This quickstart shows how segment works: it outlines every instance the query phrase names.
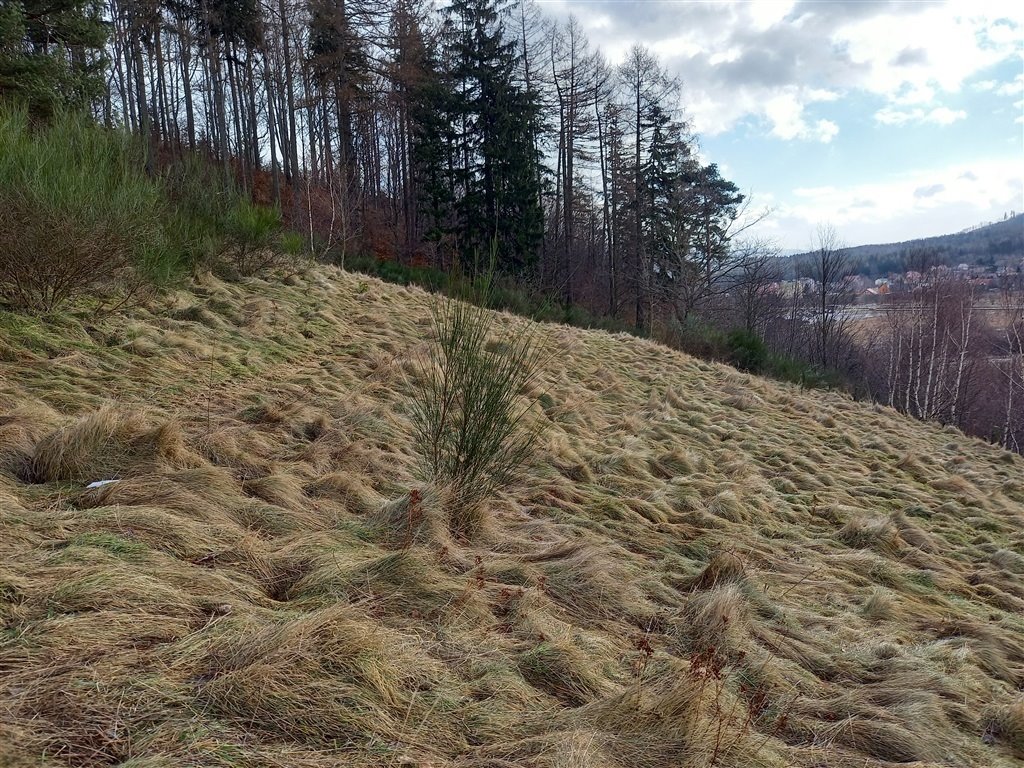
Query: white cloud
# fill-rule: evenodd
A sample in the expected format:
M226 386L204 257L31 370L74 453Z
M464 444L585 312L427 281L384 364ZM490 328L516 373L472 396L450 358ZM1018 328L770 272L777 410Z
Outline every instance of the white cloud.
M914 103L907 99L907 94L919 94L919 103L929 103L936 91L958 92L966 80L976 73L1004 60L1018 49L1020 10L994 3L979 3L969 6L944 5L922 7L900 23L891 13L881 13L837 28L832 40L846 49L852 61L864 65L861 73L851 79L850 85L892 99L902 98L901 103ZM926 67L904 62L901 54L915 50L927 63ZM1004 21L1004 11L1018 20L1011 22ZM1015 36L1006 34L1017 29Z
M963 110L953 110L947 107L941 106L929 110L921 108L902 110L891 107L885 107L875 113L875 120L881 124L898 126L910 123L930 123L945 126L966 118L968 113Z
M925 122L944 126L965 116L941 104L995 64L1020 56L1024 14L1024 3L975 0L969 4L825 2L659 3L600 2L596 0L555 0L547 8L601 21L592 28L594 39L614 62L636 42L650 46L684 82L682 101L698 132L709 136L725 132L751 117L763 122L769 134L786 140L829 141L839 128L833 115L820 113L822 103L860 92L883 100L879 123ZM1019 94L1024 84L982 83L970 87Z
M1018 74L1014 80L1008 83L1004 83L998 86L995 90L995 94L1002 96L1019 96L1024 94L1024 74Z
M771 134L785 140L801 139L828 143L837 135L839 128L834 122L822 119L811 123L804 117L804 107L798 91L792 91L769 99L764 106L765 115L772 125Z
M839 126L834 122L826 119L822 119L815 122L813 130L811 134L815 139L824 143L830 142L839 132Z
M936 96L936 90L930 85L923 83L904 83L902 86L893 92L885 94L890 105L899 105L901 106L927 104L933 101Z
M655 54L664 59L677 56L691 57L695 56L712 55L710 51L706 51L700 41L695 39L689 34L682 34L676 36L653 41L648 46Z
M850 244L906 239L949 232L998 216L1008 210L1020 210L1024 205L1024 178L1019 163L1003 158L971 163L962 163L937 169L919 169L876 181L845 186L833 185L796 188L786 200L777 204L773 231L785 234L787 241L798 246L803 237L800 233L811 233L819 222L830 222L836 225Z
M772 2L751 2L746 10L752 27L758 30L764 30L768 29L784 20L791 12L795 4L795 0L776 0Z
M953 110L946 107L937 107L929 112L925 119L926 122L935 123L939 125L948 125L967 117L967 112L963 110Z
M885 107L875 113L874 117L876 121L884 125L902 125L915 120L920 120L923 115L923 110L917 110L910 112L889 107Z

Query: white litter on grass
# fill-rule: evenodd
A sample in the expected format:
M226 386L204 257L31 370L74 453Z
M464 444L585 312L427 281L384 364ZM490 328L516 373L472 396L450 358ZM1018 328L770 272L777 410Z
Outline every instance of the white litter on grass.
M109 484L118 482L118 479L111 479L109 480L101 480L92 482L86 485L86 489L98 488Z

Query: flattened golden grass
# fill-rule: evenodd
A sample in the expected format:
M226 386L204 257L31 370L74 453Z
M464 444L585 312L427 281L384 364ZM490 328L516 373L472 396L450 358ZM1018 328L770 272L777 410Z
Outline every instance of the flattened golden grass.
M524 480L486 503L487 524L471 538L451 534L451 503L423 481L407 413L430 312L423 293L323 268L289 278L229 284L209 275L124 317L93 320L69 315L10 334L0 313L0 765L404 766L582 768L754 766L1013 766L1022 758L1024 659L1024 464L991 446L829 393L811 393L691 359L644 340L552 326L541 331L554 355L535 387L548 396L528 417L548 421L543 445Z

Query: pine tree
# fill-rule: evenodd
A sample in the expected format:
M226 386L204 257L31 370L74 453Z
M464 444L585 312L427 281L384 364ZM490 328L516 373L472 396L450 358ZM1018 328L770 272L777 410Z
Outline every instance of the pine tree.
M401 86L404 90L405 114L409 146L409 181L416 217L416 229L421 231L424 240L437 248L450 237L454 204L454 189L452 179L452 149L454 142L451 113L453 100L449 82L442 71L435 49L427 43L415 18L409 13L402 21L401 35L397 44L396 68Z
M537 95L519 87L515 81L519 53L515 41L506 41L501 20L504 5L494 0L453 0L445 26L453 43L449 55L452 66L452 114L456 154L452 177L457 194L455 206L459 248L464 268L475 273L492 246L496 247L497 269L507 272L520 272L533 265L544 228L539 199L536 147L533 138L537 109Z
M102 3L97 0L24 0L0 4L0 96L13 97L26 103L33 114L44 117L63 107L84 108L92 106L103 96L106 61L102 54L107 35L102 16Z
M678 159L682 148L678 125L673 123L670 117L660 105L655 105L651 111L652 131L648 159L643 170L644 187L647 199L646 210L648 214L644 229L648 251L655 269L659 274L665 271L667 261L676 249L676 237L679 221L678 189L679 175Z
M707 276L716 266L728 258L730 233L745 197L734 183L722 177L716 163L703 166L696 165L686 174L694 234L693 241L695 253L694 257Z

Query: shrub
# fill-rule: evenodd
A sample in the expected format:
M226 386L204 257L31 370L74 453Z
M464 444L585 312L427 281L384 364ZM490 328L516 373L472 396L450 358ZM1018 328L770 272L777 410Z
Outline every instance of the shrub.
M726 343L729 353L730 362L742 370L754 373L759 373L764 369L768 356L767 350L763 341L755 334L747 330L739 329L731 332L726 339Z
M133 273L147 277L168 275L175 270L176 254L168 246L163 229L164 205L158 186L142 173L141 146L126 133L100 128L86 116L59 114L47 128L34 129L25 110L7 106L0 108L0 254L0 298L17 307L47 311L83 293L105 289Z
M309 251L305 237L297 232L291 231L281 232L278 244L278 250L283 254L293 257L298 257L307 254Z
M183 261L191 266L211 260L222 248L223 222L239 198L238 192L226 184L221 169L207 159L195 154L188 154L176 159L161 170L162 187L170 208L167 226L170 238L180 250Z
M448 490L452 505L451 520L456 533L469 534L480 522L480 504L485 498L514 481L537 445L540 427L524 426L524 417L535 401L522 402L520 392L534 381L543 358L531 324L497 341L491 338L495 316L481 305L487 303L484 296L477 304L437 298L432 308L435 340L425 364L425 373L411 413L429 479Z
M167 223L188 264L193 265L205 262L228 277L249 276L294 263L297 257L309 252L302 234L284 230L282 212L277 208L254 203L231 182L225 180L222 169L209 159L197 154L187 154L169 163L162 171L163 188L174 210Z
M451 282L447 273L433 267L405 265L395 261L382 260L363 254L354 254L349 256L345 264L345 269L378 277L385 281L401 285L417 285L432 291L449 290Z
M223 222L224 246L221 255L227 265L242 276L251 276L281 265L287 261L286 255L277 250L278 240L282 227L282 214L277 208L256 204L246 199L239 198L227 213Z
M667 343L692 355L703 359L718 360L725 360L728 356L728 351L725 334L722 330L707 323L698 317L691 316L682 322L670 320L660 337Z

